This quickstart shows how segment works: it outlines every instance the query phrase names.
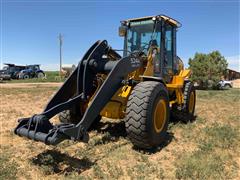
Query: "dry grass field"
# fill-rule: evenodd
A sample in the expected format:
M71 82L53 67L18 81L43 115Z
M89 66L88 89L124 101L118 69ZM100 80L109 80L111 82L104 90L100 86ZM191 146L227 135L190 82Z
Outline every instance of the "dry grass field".
M0 134L1 138L0 145L0 179L112 179L240 179L240 89L234 89L222 91L197 91L196 118L194 122L185 124L180 122L176 119L170 123L168 136L164 144L160 147L151 151L145 151L133 148L130 142L126 139L126 135L123 122L104 119L101 122L97 130L90 132L90 140L88 144L77 142L65 141L55 147L32 141L14 135L13 130L17 123L17 119L21 117L27 117L41 112L48 100L58 88L55 83L55 86L39 84L34 84L27 87L12 85L1 85L0 94Z

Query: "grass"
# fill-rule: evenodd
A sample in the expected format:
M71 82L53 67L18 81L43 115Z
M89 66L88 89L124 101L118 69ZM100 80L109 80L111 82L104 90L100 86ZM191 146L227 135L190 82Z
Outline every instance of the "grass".
M16 176L17 172L17 167L18 167L15 161L13 161L10 159L10 155L6 152L1 152L0 155L0 179L4 179L13 180L17 178Z
M44 94L45 93L50 94L48 93L52 93L52 91L55 91L60 88L58 87L44 87L36 85L36 88L12 88L9 92L9 89L7 88L1 88L0 95L8 95L6 96L10 95L13 96L13 95L17 96L21 96L22 95L27 94L31 95L32 98L34 98L40 93Z
M177 166L176 174L176 178L179 179L223 179L224 177L224 164L219 155L213 154L209 155L204 151L196 151L188 155L187 155L181 159Z
M40 111L40 107L44 107L47 102L45 102L57 89L57 87L45 87L40 85L36 88L1 88L1 100L8 103L1 104L1 114L6 120L3 124L3 130L0 129L2 141L0 141L1 145L8 142L9 146L0 151L4 152L0 159L0 179L12 179L16 178L29 179L239 179L239 165L238 161L240 152L240 128L239 109L240 103L239 98L240 90L234 89L223 91L197 91L196 120L190 123L171 122L168 130L171 137L166 144L152 151L146 151L135 149L127 138L124 123L118 121L103 119L96 130L91 130L89 143L85 144L79 142L65 141L54 147L20 138L13 134L11 130L16 126L16 120L20 117L28 117L36 108Z
M205 144L209 144L214 148L224 148L222 149L229 148L227 149L232 148L236 147L236 146L240 140L239 136L239 132L234 128L229 125L220 125L216 123L211 127L206 127L204 130L206 137L205 139L202 139L202 143Z
M65 81L65 78L59 78L59 71L45 71L46 77L46 79L33 78L29 79L20 79L18 80L14 79L10 81L7 82L14 83L31 83L46 82L61 82Z
M240 139L239 136L239 132L234 128L229 125L225 125L213 124L212 126L203 128L201 134L205 139L197 138L198 144L198 149L184 156L180 157L180 158L177 164L176 177L178 179L230 179L236 176L237 172L238 166L231 155L229 151L230 147L233 150L239 146ZM230 167L231 171L227 170L226 163Z
M145 179L147 177L149 178L153 178L157 177L159 179L163 179L165 178L164 173L164 171L162 167L156 162L150 162L148 159L148 157L146 157L140 161L134 166L128 170L128 174L133 178L140 179Z
M238 102L239 104L240 100L240 96L239 89L233 88L229 90L207 90L209 91L203 90L197 92L201 92L199 93L198 94L198 98L200 98L206 100L211 99L224 101L231 102Z

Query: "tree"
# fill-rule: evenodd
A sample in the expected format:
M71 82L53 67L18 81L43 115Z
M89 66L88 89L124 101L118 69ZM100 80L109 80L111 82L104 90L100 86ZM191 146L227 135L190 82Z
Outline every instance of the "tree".
M199 83L201 87L206 88L212 88L216 87L218 82L220 81L226 70L228 65L226 60L224 56L221 55L219 51L214 51L208 54L200 53L196 53L193 59L189 58L189 64L191 71L192 69L192 74L191 79L194 81Z

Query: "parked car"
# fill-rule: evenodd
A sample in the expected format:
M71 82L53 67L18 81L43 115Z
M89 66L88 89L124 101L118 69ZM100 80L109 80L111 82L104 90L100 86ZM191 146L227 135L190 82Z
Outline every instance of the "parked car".
M19 72L24 69L25 69L26 66L22 66L13 64L6 63L3 65L5 65L1 71L0 69L0 79L6 80L13 79L18 79L19 75Z
M230 81L225 80L221 80L220 82L219 80L218 87L220 89L228 89L233 87L233 83Z
M9 74L5 74L0 72L0 81L7 80L11 80L11 76ZM0 69L0 71L1 71L1 70Z
M27 65L25 69L20 71L19 75L19 79L23 79L36 78L43 78L45 75L44 71L40 69L40 65L36 64L34 65Z

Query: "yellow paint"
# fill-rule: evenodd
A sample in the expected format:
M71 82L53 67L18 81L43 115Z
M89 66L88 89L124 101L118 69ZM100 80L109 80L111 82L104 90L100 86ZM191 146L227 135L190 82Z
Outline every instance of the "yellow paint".
M131 86L125 85L127 86L123 86L121 93L118 95L121 97L126 98L130 95L132 88Z
M189 78L190 74L191 76L191 71L188 69L184 69L186 70L181 70L179 74L174 76L173 77L171 83L167 84L167 87L169 91L174 91L176 95L176 100L172 101L172 104L169 105L171 105L175 103L179 104L183 104L184 98L183 100L184 96L183 98L183 93L182 89L184 85L184 80L188 78Z
M124 117L123 109L121 108L123 108L121 103L116 101L117 102L112 101L108 102L108 103L101 112L100 115L108 118L116 119L120 119Z
M153 54L153 50L157 50L157 54L155 54L157 57L160 52L160 48L156 47L158 46L153 46L151 47L150 48L148 52L147 59L147 64L145 70L143 74L145 76L153 76L154 74L154 65Z
M128 98L132 90L132 87L128 85L127 85L125 86L124 86L118 90L107 104L101 112L100 114L105 117L115 119L121 119L125 117L125 112L124 114L126 107L126 103L127 105Z
M170 107L172 107L173 104L177 103L177 100L173 100L169 102Z
M160 99L158 102L154 111L154 128L157 133L160 133L162 130L166 121L167 115L167 110L166 103L164 99Z
M187 69L183 70L181 70L179 74L180 77L186 78L190 76L191 72L191 70Z

